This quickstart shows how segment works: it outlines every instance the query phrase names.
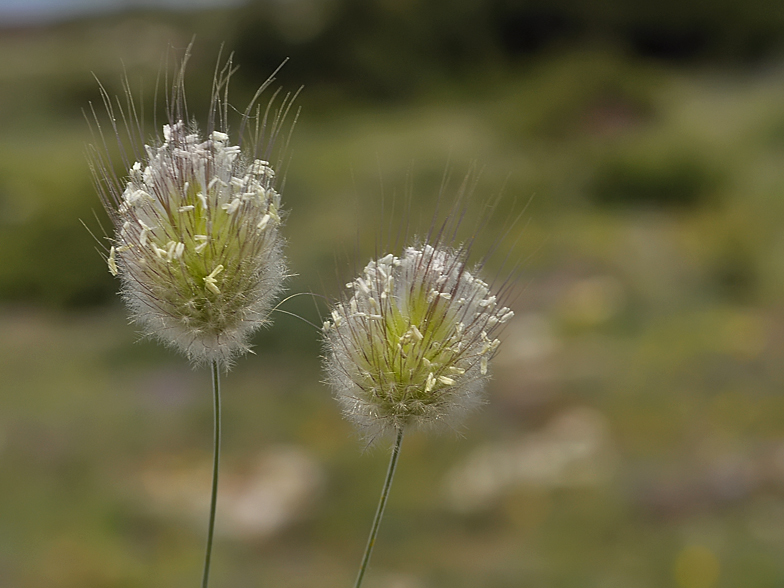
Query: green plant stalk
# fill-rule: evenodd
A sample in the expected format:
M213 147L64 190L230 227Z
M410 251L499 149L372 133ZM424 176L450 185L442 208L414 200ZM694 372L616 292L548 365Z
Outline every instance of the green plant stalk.
M393 447L386 477L379 502L373 522L369 537L362 561L354 587L355 588L360 588L364 576L374 547L376 538L389 494L390 489L396 468L403 436L403 428L398 428L395 443Z
M221 416L220 378L218 361L213 361L211 366L214 406L214 446L211 500L208 531L203 575L202 584L202 588L207 588L208 584L213 541L217 500L218 479L220 456Z

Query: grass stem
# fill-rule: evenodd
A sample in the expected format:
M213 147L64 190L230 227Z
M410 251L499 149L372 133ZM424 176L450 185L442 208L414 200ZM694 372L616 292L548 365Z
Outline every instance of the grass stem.
M202 582L202 588L207 588L208 584L214 533L217 498L219 465L220 459L221 417L220 380L219 366L217 361L213 361L211 366L214 406L214 443L213 468L211 500L207 541Z
M372 526L367 544L354 588L360 588L373 550L376 538L389 494L390 489L396 468L403 436L403 428L398 428L395 444L394 444L383 488Z

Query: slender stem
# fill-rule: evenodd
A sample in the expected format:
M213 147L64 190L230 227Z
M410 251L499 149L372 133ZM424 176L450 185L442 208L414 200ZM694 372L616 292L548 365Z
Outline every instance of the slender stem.
M202 588L207 588L210 568L214 531L217 500L218 480L219 464L220 460L221 414L220 381L219 366L217 361L213 361L211 365L214 406L214 446L211 500L208 531L202 584Z
M403 428L398 428L397 435L392 451L386 477L379 502L374 519L367 544L354 588L360 588L364 576L367 569L386 504L396 468L403 436Z

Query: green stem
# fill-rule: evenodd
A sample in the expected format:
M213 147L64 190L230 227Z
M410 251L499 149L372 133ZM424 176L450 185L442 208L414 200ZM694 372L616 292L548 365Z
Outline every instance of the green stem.
M217 361L213 361L211 365L214 406L214 446L211 500L207 541L202 584L202 588L207 588L210 568L215 522L217 499L219 464L220 459L221 417L220 380L219 367Z
M396 468L403 436L403 428L398 428L397 435L392 451L386 477L379 502L373 522L370 534L354 588L360 588L364 576L367 569L386 504Z

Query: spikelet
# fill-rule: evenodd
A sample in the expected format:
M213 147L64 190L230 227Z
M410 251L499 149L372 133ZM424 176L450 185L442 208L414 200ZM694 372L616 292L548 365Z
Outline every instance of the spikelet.
M487 284L467 269L464 250L426 244L406 248L400 258L390 254L367 264L361 276L346 285L350 292L335 304L323 328L326 351L325 366L329 383L345 415L371 438L379 433L411 427L429 427L441 424L452 426L466 413L482 401L482 392L488 376L488 366L500 343L494 336L499 326L511 319L514 313L508 308L500 305Z
M230 140L228 132L228 107L224 97L232 70L231 61L216 77L207 132L203 134L187 120L182 75L188 57L186 53L172 91L161 142L142 145L129 129L130 145L124 144L115 122L115 108L104 90L104 100L122 149L137 155L125 178L114 176L106 154L94 149L93 168L96 183L115 228L107 258L108 270L121 279L122 293L133 320L145 333L185 353L194 364L216 361L225 365L238 354L247 351L249 336L267 322L271 307L287 275L280 229L282 213L276 175L269 162L258 157L262 141L252 141L253 148L245 152ZM284 114L274 118L272 137L276 135L290 103L284 100ZM120 114L126 121L136 113L128 91L129 108ZM240 121L242 130L250 120L251 106ZM95 116L101 139L104 135Z

